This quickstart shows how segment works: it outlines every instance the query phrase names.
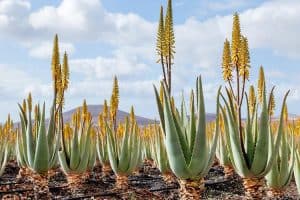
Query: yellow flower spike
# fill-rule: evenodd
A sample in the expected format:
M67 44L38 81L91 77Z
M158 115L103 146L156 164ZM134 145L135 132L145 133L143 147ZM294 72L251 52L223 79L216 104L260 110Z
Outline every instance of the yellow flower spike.
M63 99L63 93L62 78L62 73L61 64L57 64L59 65L56 68L56 83L57 99L57 104L59 104Z
M104 100L103 111L103 117L106 122L109 118L109 110L108 109L107 100Z
M130 117L130 123L133 124L135 123L135 117L134 108L135 107L131 106Z
M64 91L66 91L68 88L69 82L69 78L70 74L69 71L68 56L66 52L65 51L63 61L62 76L62 86Z
M231 59L230 44L228 40L226 39L224 43L223 53L222 62L223 75L223 79L226 81L231 81L232 79L232 63Z
M58 36L56 33L54 40L52 56L51 69L52 73L52 77L54 85L54 89L57 89L57 82L58 76L57 74L60 62L59 47L58 40Z
M88 111L86 100L84 98L82 109L82 113L84 116L87 115Z
M249 50L248 44L248 41L246 37L242 36L240 46L239 54L240 64L240 68L239 75L246 78L244 79L247 80L249 79L250 59Z
M28 109L30 113L32 110L32 98L31 93L29 93L27 101L28 105Z
M233 23L232 36L231 53L232 57L232 61L234 65L238 65L239 63L239 51L241 40L241 35L240 22L238 13L235 13L233 17Z
M158 61L156 62L160 62L163 61L163 56L167 55L166 54L166 51L165 36L164 20L163 15L163 7L161 6L160 14L159 25L158 24L157 39L156 50L159 57Z
M25 114L26 112L27 114L27 108L26 101L27 100L23 99L22 108Z
M39 113L39 109L37 103L34 107L34 111L35 119L38 120Z
M174 57L175 49L175 37L173 25L173 18L172 5L172 1L170 0L168 2L167 12L166 13L164 31L165 29L165 37L164 39L166 47L165 50L166 50L165 52L169 59Z
M249 89L249 97L248 101L250 113L250 115L252 115L255 109L256 105L256 97L255 90L253 85L251 85Z
M263 96L265 81L264 71L262 66L261 65L259 73L258 86L257 91L258 89L258 99L260 104L262 104L263 100Z
M113 88L112 95L110 101L110 116L111 124L112 124L115 129L116 127L116 117L118 109L119 101L119 91L118 80L116 76L114 77Z

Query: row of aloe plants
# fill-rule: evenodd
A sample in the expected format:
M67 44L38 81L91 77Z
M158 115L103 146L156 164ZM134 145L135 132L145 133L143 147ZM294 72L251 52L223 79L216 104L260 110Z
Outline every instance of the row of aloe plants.
M171 83L165 79L160 86L160 91L154 88L158 111L160 118L160 125L155 124L142 128L138 126L132 109L130 117L122 123L117 124L117 113L119 102L119 92L117 79L115 78L109 108L105 100L103 110L99 115L98 124L94 124L86 103L74 113L70 122L65 123L63 117L64 95L69 85L68 58L65 52L62 66L60 62L57 35L54 42L52 65L53 88L54 92L49 121L45 119L46 112L45 104L33 106L31 95L19 106L20 114L20 127L15 130L10 119L0 128L1 145L0 150L0 172L3 172L7 162L11 157L16 158L20 167L20 177L29 177L34 184L35 198L50 199L48 184L49 177L60 167L65 174L70 188L73 192L77 192L83 180L87 178L96 164L100 164L105 175L113 171L116 176L116 189L126 192L129 187L128 176L136 172L144 160L158 168L166 182L179 182L181 199L197 199L205 189L205 183L204 179L217 157L220 164L224 166L227 177L231 176L234 170L242 179L247 196L255 198L262 198L265 190L265 179L270 190L270 194L278 196L283 194L283 188L289 185L294 172L296 182L300 188L300 158L294 138L294 133L297 129L286 120L287 112L286 100L288 92L284 97L279 121L271 123L274 108L274 88L267 97L265 76L260 68L257 97L254 91L254 87L250 86L249 94L246 91L246 84L249 77L250 60L247 38L241 35L237 13L234 17L232 37L232 44L225 40L222 65L224 78L228 87L218 89L216 103L216 121L209 127L206 121L205 112L204 96L201 77L197 78L195 91L191 90L189 112L183 98L178 109L171 94ZM246 100L246 120L242 119L242 105ZM236 71L236 86L233 87L233 71ZM166 53L162 52L162 58L170 56L173 52ZM167 16L173 15L168 11Z

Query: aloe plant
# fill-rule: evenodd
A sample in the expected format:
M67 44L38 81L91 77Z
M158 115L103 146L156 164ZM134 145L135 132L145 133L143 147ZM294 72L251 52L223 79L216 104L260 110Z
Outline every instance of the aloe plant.
M0 125L0 176L2 175L4 171L9 158L11 154L13 144L12 146L12 144L11 137L13 136L12 133L12 123L10 120L10 116L3 126Z
M57 128L55 124L55 101L51 109L50 120L48 125L48 129L46 129L45 114L45 103L40 111L40 105L36 106L35 114L36 118L35 122L32 121L32 100L30 94L27 101L28 109L23 106L19 105L20 111L21 129L17 136L17 142L16 146L17 150L17 159L20 166L26 168L27 173L31 172L30 178L32 179L34 185L35 197L38 198L46 196L50 198L47 175L48 171L57 164L57 152L59 145L57 133Z
M66 175L70 189L74 192L79 191L83 176L87 173L93 168L96 158L96 150L95 133L92 128L91 117L90 113L83 111L84 112L77 111L73 116L73 123L70 125L66 125L63 138L65 147L60 150L58 154L60 164L63 171Z
M176 109L172 100L168 93L165 85L164 84L163 97L163 103L160 98L157 90L154 86L157 102L158 110L160 114L161 126L165 136L165 140L166 150L171 170L179 180L180 184L180 194L182 199L199 199L200 194L204 189L204 182L203 178L209 170L214 160L219 132L219 127L216 125L216 132L212 141L209 144L206 134L206 127L205 110L203 93L201 77L198 77L196 84L196 103L197 109L195 109L194 96L192 92L190 106L190 115L187 114L183 100L180 111ZM219 106L217 106L217 117L219 114ZM219 91L217 101L219 101ZM217 118L217 125L218 123L218 117Z
M284 130L283 117L283 109L289 92L287 92L284 98L283 103L277 135L276 139L271 140L271 135L269 119L269 106L267 102L265 80L263 74L263 70L261 67L261 72L262 76L261 80L262 86L260 87L262 96L262 104L260 117L258 120L258 106L255 107L252 116L250 113L249 104L247 104L247 116L246 123L242 129L238 126L236 111L233 101L233 97L227 89L227 101L222 94L222 97L225 103L225 107L222 111L224 117L226 133L226 138L228 142L229 151L232 164L236 172L243 178L243 182L247 196L255 198L261 198L264 194L263 186L264 184L264 177L271 169L276 159L279 149L282 136ZM273 90L270 95L272 97ZM240 130L242 134L240 137Z
M97 136L97 140L96 147L98 158L102 167L102 171L105 176L111 172L111 167L109 161L107 147L106 133L98 132Z
M289 185L293 175L293 172L295 160L295 150L293 135L288 135L286 129L284 133L283 133L281 142L278 154L274 164L273 165L270 171L266 176L267 185L269 188L269 194L271 198L282 198L284 195L285 188ZM273 134L271 134L271 138L270 136L271 141L273 141ZM291 142L291 146L289 145Z
M126 119L125 126L124 130L118 133L116 132L107 125L107 138L106 136L108 155L109 159L112 169L116 175L116 188L122 190L128 189L128 175L132 174L139 165L141 160L142 155L141 146L141 140L138 134L139 134L137 124L135 123L132 128L129 128L129 123L127 117Z

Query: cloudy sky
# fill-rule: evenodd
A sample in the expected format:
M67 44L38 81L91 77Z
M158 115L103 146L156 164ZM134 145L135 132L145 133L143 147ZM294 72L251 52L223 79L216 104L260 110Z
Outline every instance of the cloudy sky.
M167 0L144 1L136 0L0 0L0 121L4 120L9 112L17 120L17 104L31 91L35 100L41 102L51 100L51 83L50 66L53 36L56 32L59 36L61 52L67 51L70 59L71 83L67 96L65 110L73 108L82 103L85 97L89 104L101 104L105 98L109 98L111 90L112 78L115 74L119 77L121 99L120 106L121 110L128 110L132 104L136 107L136 114L152 118L157 117L152 85L159 83L161 72L160 65L156 64L155 39L160 5L165 5ZM288 88L292 91L288 101L290 113L300 114L299 104L300 100L299 85L300 59L300 0L280 0L269 1L255 0L251 1L245 0L173 0L176 43L176 55L173 75L174 86L174 95L178 98L183 90L186 94L193 87L196 76L202 74L204 81L205 98L208 112L215 112L215 98L218 85L222 84L220 64L223 43L226 37L230 38L232 21L232 14L237 10L240 14L243 34L248 37L251 50L251 82L255 84L259 65L264 65L269 87L276 85L277 101L279 105L283 94Z

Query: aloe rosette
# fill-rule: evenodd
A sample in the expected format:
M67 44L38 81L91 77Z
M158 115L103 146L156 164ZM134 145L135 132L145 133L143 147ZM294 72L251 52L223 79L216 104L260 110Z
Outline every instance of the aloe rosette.
M107 142L105 136L98 134L97 138L98 137L96 145L97 152L98 158L102 167L102 171L106 176L110 171L111 173L111 169L108 156L107 146Z
M263 185L264 187L264 177L271 169L276 159L280 146L282 135L284 130L283 117L283 109L287 98L288 92L286 94L284 98L283 103L277 135L275 139L271 141L271 137L269 113L267 101L265 85L263 85L262 90L263 99L260 117L258 120L258 105L254 109L254 114L250 115L249 106L247 103L247 109L248 113L245 126L242 130L242 138L240 137L238 124L233 101L232 96L228 90L227 91L228 101L222 96L225 103L225 107L222 111L224 117L226 133L226 138L228 142L229 151L232 164L235 170L243 179L246 195L253 198L261 198L264 194Z
M267 185L269 188L269 196L273 198L279 198L284 196L284 193L285 189L290 183L293 176L293 172L295 160L295 147L294 142L293 135L288 135L286 129L284 133L283 133L281 142L278 154L274 164L273 165L270 171L265 177L266 181L267 181ZM272 133L270 139L274 141Z
M50 196L49 192L47 175L48 171L54 167L57 163L57 153L59 145L57 133L57 128L55 124L55 101L53 104L50 115L50 120L48 124L48 129L46 129L45 114L45 103L43 106L41 112L40 106L36 106L35 114L36 118L35 122L32 121L32 105L31 94L27 100L28 110L19 105L20 111L21 126L20 130L17 135L16 147L17 155L17 160L21 168L25 169L25 174L30 173L30 177L34 184L35 197L37 198Z
M125 126L124 130L117 133L107 125L107 133L108 133L106 138L107 142L107 147L109 160L113 171L116 175L116 188L122 190L128 189L128 175L132 174L135 170L140 164L142 156L141 141L138 130L137 124L135 123L132 128L129 128L129 123L127 117L126 119Z
M159 97L158 90L154 87L157 101L158 109L160 114L161 126L165 136L165 140L166 150L171 170L179 180L181 188L180 189L180 194L182 199L199 199L200 194L204 189L204 182L203 178L208 172L214 160L219 132L219 127L216 126L214 137L210 143L206 134L206 127L205 110L203 93L201 77L198 77L196 84L196 103L197 109L195 109L194 97L193 92L191 96L190 109L189 117L185 108L184 101L182 101L180 112L175 107L168 93L165 85L164 84L163 97L163 102ZM219 106L217 106L217 117L219 114ZM219 101L219 89L217 101ZM217 118L217 123L218 125L218 117Z
M11 144L9 142L9 136L7 132L6 124L2 127L1 125L0 128L0 176L2 175L4 171L8 160L10 155L11 148Z
M66 174L69 186L72 191L75 192L79 189L83 179L86 174L93 168L96 158L96 148L95 133L92 128L91 117L81 117L80 112L76 112L73 116L75 119L71 125L66 125L65 131L65 135L63 137L65 147L60 150L58 154L60 164L63 171ZM84 112L82 115L85 116Z

